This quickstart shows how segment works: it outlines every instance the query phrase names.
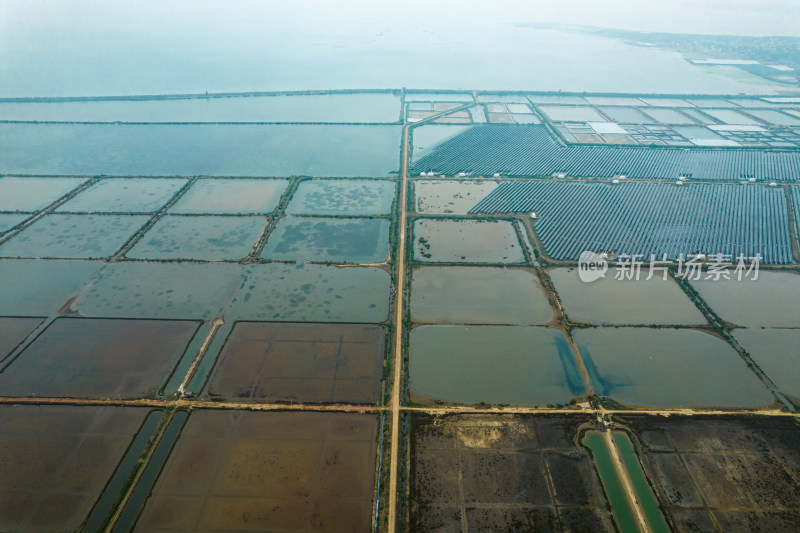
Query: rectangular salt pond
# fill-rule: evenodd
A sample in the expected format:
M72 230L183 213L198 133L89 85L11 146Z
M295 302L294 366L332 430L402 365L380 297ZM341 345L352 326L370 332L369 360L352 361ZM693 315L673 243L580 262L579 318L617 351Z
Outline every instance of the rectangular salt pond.
M342 267L308 264L273 264L256 264L244 267L245 278L226 316L236 320L256 320L260 321L380 323L388 319L391 279L386 271L376 267Z
M0 299L0 316L49 316L55 314L57 310L85 286L93 274L104 265L101 261L33 260L0 259L0 277L3 281L3 295Z
M780 126L796 126L800 125L800 119L780 112L775 110L765 109L747 109L747 113L756 117L768 124L772 124Z
M553 104L576 105L583 105L587 104L587 100L578 96L563 95L543 94L533 94L528 96L528 99L535 104Z
M259 264L246 266L230 263L167 263L132 261L122 261L108 265L96 275L91 285L81 293L70 309L81 316L94 317L189 319L210 320L224 315L226 321L247 320L377 323L385 321L388 316L390 292L390 276L385 270L372 267L339 267L315 265ZM62 261L0 261L0 275L19 277L31 270L38 272L34 279L42 279L40 286L51 289L32 301L24 300L25 290L19 289L19 295L10 294L8 307L0 306L0 314L11 316L21 313L34 316L53 312L87 281L98 265L90 262ZM68 283L73 279L54 282L70 272L82 282L75 288ZM81 266L94 268L87 272L75 269ZM35 263L50 263L45 270Z
M603 107L599 109L613 120L619 123L629 123L640 124L652 122L652 119L645 115L636 108L628 107Z
M194 319L211 320L221 315L243 282L245 266L229 263L173 263L130 261L121 261L107 265L94 275L91 283L72 304L71 309L81 316L90 317L147 318L172 319ZM100 265L71 261L52 266L52 270L59 272L74 269L74 265L99 269ZM44 278L45 272L33 279ZM41 265L30 266L41 269Z
M415 261L433 262L498 263L523 263L525 259L514 225L508 221L418 219L413 223L413 256Z
M668 108L648 108L643 110L646 114L653 118L655 122L666 124L695 124L695 121L677 110Z
M535 115L531 114L516 113L511 115L515 123L520 124L540 124L541 120Z
M221 531L366 531L371 528L379 425L378 416L351 413L267 412L197 409L192 411L132 530L146 533L169 530L204 532Z
M207 389L208 395L215 399L231 401L341 403L375 404L380 398L386 340L384 328L376 325L341 325L305 323L283 324L256 322L238 322L225 342Z
M0 462L0 493L4 496L0 509L0 531L82 531L85 521L108 484L150 410L133 407L89 406L5 405L0 408L0 446L5 458L14 458Z
M18 214L0 213L0 234L10 230L24 221L32 215L26 214Z
M763 269L759 271L757 280L745 279L739 281L734 274L730 280L701 280L691 281L691 285L697 290L700 296L720 318L728 322L745 327L800 327L800 308L797 304L800 300L800 276L792 272L767 271Z
M388 220L377 218L334 218L290 216L281 219L270 235L262 254L265 259L343 263L377 263L387 261L389 252L389 232L390 224Z
M0 394L7 396L27 396L81 398L139 398L156 393L165 383L198 328L198 322L179 321L60 318L54 322L16 357L0 374Z
M719 338L704 332L686 329L619 328L593 328L573 331L573 337L589 376L591 385L596 394L610 397L620 403L631 406L670 407L712 407L751 408L769 405L775 401L774 397L731 346Z
M34 212L44 208L87 181L85 178L58 177L54 178L36 177L6 177L0 177L0 211Z
M412 400L427 403L434 400L465 404L488 403L506 403L518 405L540 405L569 402L572 398L584 395L585 389L575 357L566 338L560 331L547 328L531 327L483 326L420 326L411 330L409 354L409 384Z
M502 94L478 93L478 102L486 102L518 104L527 104L528 100L526 95L521 93L517 94Z
M241 259L247 256L266 227L268 219L258 216L238 216L234 217L216 216L193 216L167 215L160 218L125 255L130 258L141 259L162 259L231 260Z
M729 109L702 109L703 112L715 118L724 124L743 125L758 125L762 122L758 120L745 115L737 111Z
M135 213L151 213L156 211L166 204L170 199L189 180L178 178L159 179L151 178L124 178L120 179L106 178L88 188L58 207L56 211L62 212L85 213Z
M733 108L737 107L736 104L726 100L718 98L690 98L685 100L696 106L703 108Z
M509 112L516 114L532 114L533 112L530 107L527 103L509 103L507 106ZM526 101L522 100L524 102Z
M479 181L446 181L442 180L430 181L417 180L413 182L414 208L418 213L433 214L467 214L472 206L490 193L498 186L498 182L485 180Z
M286 214L323 215L390 215L396 189L395 181L379 180L329 180L306 180L299 185L286 209Z
M695 305L672 278L664 280L662 272L655 272L651 279L647 281L648 271L644 266L639 280L633 279L616 280L613 267L608 270L605 276L588 283L580 280L577 268L556 268L548 272L558 294L561 303L570 320L581 323L625 325L669 324L676 325L702 325L706 323L705 318Z
M289 184L289 180L281 179L261 179L239 178L234 179L206 178L197 181L186 191L168 212L172 214L267 214L273 212L278 205L282 195Z
M601 106L641 106L646 105L643 101L637 98L629 97L617 97L595 96L587 96L585 100L594 105Z
M21 343L42 323L43 318L19 317L0 317L0 363Z
M411 136L412 152L411 156L412 162L418 160L427 154L439 145L465 131L472 127L468 125L433 125L428 124L411 129Z
M685 100L676 98L643 98L642 100L648 105L652 106L661 107L676 107L680 108L685 107L694 107L692 104Z
M151 122L156 123L201 122L294 122L363 123L394 123L400 120L400 95L389 92L361 93L298 94L261 96L222 96L146 99L32 102L0 102L0 120L15 121L104 122Z
M112 255L148 220L148 216L138 215L82 215L48 214L27 227L0 246L0 257L59 258L104 258Z
M694 126L675 126L673 130L690 140L719 140L724 139L719 135L706 127Z
M568 122L572 121L583 122L601 122L605 119L592 107L584 106L569 106L541 105L540 109L551 121L558 122Z
M800 404L800 329L772 329L751 328L747 329L738 329L734 331L734 336L743 348L748 352L755 363L773 382L781 392L793 398L796 404Z
M438 267L432 266L414 269L411 282L410 312L412 321L419 322L450 324L486 324L537 325L549 322L553 317L553 311L536 275L530 270L483 267Z
M384 177L396 174L398 170L401 127L390 125L236 125L214 124L197 125L77 124L0 124L0 173L44 174L170 176L210 175L215 176L290 176L295 175L345 177Z

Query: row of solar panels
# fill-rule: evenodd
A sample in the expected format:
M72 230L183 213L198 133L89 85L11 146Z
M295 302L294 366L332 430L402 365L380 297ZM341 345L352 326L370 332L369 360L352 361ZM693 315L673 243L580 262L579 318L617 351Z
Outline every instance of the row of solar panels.
M800 151L785 151L721 149L716 150L688 148L618 147L560 145L549 133L545 125L512 125L478 124L442 143L413 164L412 172L432 172L453 175L463 172L472 175L488 176L498 173L514 176L547 176L557 173L580 177L611 177L622 174L632 178L676 179L680 176L709 180L737 180L751 178L774 181L800 181Z
M548 254L555 259L577 260L583 251L603 252L629 255L640 254L677 260L681 254L729 254L734 258L742 254L748 258L760 254L766 263L792 263L791 237L787 204L783 189L758 186L699 184L683 187L667 184L630 182L617 185L586 182L535 181L505 181L471 209L470 213L504 213L535 212L537 216L535 228ZM795 190L795 198L800 202L800 196Z

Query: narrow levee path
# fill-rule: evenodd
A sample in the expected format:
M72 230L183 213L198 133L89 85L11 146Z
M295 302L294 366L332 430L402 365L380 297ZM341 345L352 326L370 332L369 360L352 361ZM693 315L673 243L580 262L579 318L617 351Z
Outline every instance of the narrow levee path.
M406 219L407 211L409 132L410 125L406 124L403 129L401 169L401 186L399 204L396 263L397 281L394 303L393 380L391 399L392 423L390 447L390 464L388 505L388 532L393 533L396 529L396 514L398 475L398 462L400 407L400 400L403 358L402 351L405 278Z

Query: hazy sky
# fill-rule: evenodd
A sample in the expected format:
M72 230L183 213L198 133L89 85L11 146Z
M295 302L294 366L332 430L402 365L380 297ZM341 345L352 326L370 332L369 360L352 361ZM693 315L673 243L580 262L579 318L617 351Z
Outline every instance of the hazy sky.
M408 1L340 0L292 1L210 0L0 0L0 34L7 38L23 27L91 31L102 25L124 31L148 32L177 24L187 30L200 32L224 28L246 31L271 28L282 28L333 33L365 25L372 27L434 27L436 22L442 22L442 31L458 31L461 23L472 27L495 23L533 21L589 25L646 31L750 35L800 35L800 2L793 0L675 0L622 1L618 0L501 1L485 2L412 0Z
M654 50L644 51L617 41L518 27L527 21L588 25L647 31L760 35L800 35L800 0L737 0L560 1L468 2L317 0L313 1L177 0L0 0L0 96L67 96L326 88L387 88L391 87L617 91L624 92L775 92L775 86L753 87L754 82L690 69L679 55Z

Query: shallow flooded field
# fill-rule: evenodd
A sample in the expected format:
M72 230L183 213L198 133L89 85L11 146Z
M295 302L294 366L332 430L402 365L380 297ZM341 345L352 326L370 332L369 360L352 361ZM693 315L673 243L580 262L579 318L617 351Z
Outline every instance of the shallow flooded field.
M465 404L490 403L502 403L526 405L542 405L568 402L574 397L583 395L585 391L577 363L566 337L558 330L535 327L477 326L420 326L411 330L409 354L409 384L412 400L427 403L434 400Z
M0 246L0 257L55 258L105 258L113 255L149 218L144 215L89 215L47 214L12 237Z
M732 347L722 340L707 333L682 329L622 328L593 328L574 331L573 336L589 375L592 387L597 395L610 397L623 404L638 406L667 407L699 406L704 407L758 407L771 404L776 400L766 387L747 366L745 362Z
M119 100L85 102L77 101L55 102L5 102L0 105L0 120L35 121L118 122L323 122L346 123L387 123L398 122L400 115L400 99L397 94L383 93L337 94L305 94L266 96L256 96Z
M121 179L105 179L93 185L58 207L56 211L80 213L151 213L156 211L164 205L188 180L180 178L157 179L149 178L123 178Z
M410 531L462 531L465 523L470 531L560 531L562 526L566 531L615 531L599 479L595 473L592 459L586 450L574 441L579 426L594 423L590 417L579 414L573 416L451 415L436 416L418 413L411 416L410 483Z
M0 462L0 531L76 531L80 529L127 449L149 410L129 407L61 406L0 406L0 455L7 459Z
M376 416L336 413L255 412L198 410L191 414L135 526L135 531L189 530L194 531L292 530L365 531L370 529L375 473L378 421Z
M625 325L669 324L680 325L701 325L706 323L706 319L673 279L664 280L661 273L656 272L650 280L646 280L647 274L644 270L639 280L617 280L611 270L604 277L588 283L581 280L576 268L555 268L548 273L557 291L565 312L572 321L583 323Z
M299 185L286 209L286 214L319 215L390 215L395 194L396 186L395 182L383 180L306 180Z
M43 320L42 318L19 317L0 317L0 363L21 343L26 339Z
M420 181L413 182L413 186L415 202L415 210L420 213L429 214L467 214L470 208L496 188L499 182L494 181Z
M483 267L439 267L431 266L415 269L412 275L410 303L411 320L415 322L453 324L489 324L534 325L543 324L553 319L553 311L536 275L528 270Z
M32 212L44 208L87 181L85 178L60 177L56 178L16 177L0 177L0 211L7 211Z
M345 263L376 263L386 261L389 253L389 220L374 218L332 218L289 216L280 220L272 232L262 253L262 257L267 259Z
M800 275L790 272L775 272L760 270L758 280L744 279L740 281L734 276L730 279L691 281L692 285L711 308L715 312L724 320L745 327L800 327L800 308L797 304L800 299Z
M255 216L228 217L220 216L190 216L168 215L159 219L126 254L127 257L137 259L196 259L200 260L241 259L247 256L265 228L268 222L265 217Z
M414 222L414 236L413 247L415 261L432 262L505 263L522 263L525 259L513 223L505 221L446 220L419 219Z
M271 402L349 403L374 404L379 400L385 348L385 332L381 326L313 324L309 323L281 324L238 322L228 338L220 354L207 390L211 397L225 400Z
M268 179L221 179L205 178L197 181L187 190L168 212L174 214L268 214L274 211L278 204L283 193L288 185L288 180Z
M279 125L183 124L0 124L0 144L5 148L0 154L0 173L38 174L154 176L279 176L386 177L398 172L401 127L386 125L359 126L355 125L308 125L286 124Z
M171 321L61 318L55 321L14 359L0 374L0 396L22 396L86 398L138 398L154 395L165 383L198 327L198 323L187 321Z
M755 363L775 384L781 392L793 398L796 403L800 403L800 329L769 329L754 328L750 329L738 329L734 331L734 336L740 344L750 355Z
M621 416L616 419L631 428L638 442L639 458L667 516L677 531L689 531L786 531L795 530L800 516L800 489L795 480L800 467L800 432L796 423L790 420L772 417L672 417Z

